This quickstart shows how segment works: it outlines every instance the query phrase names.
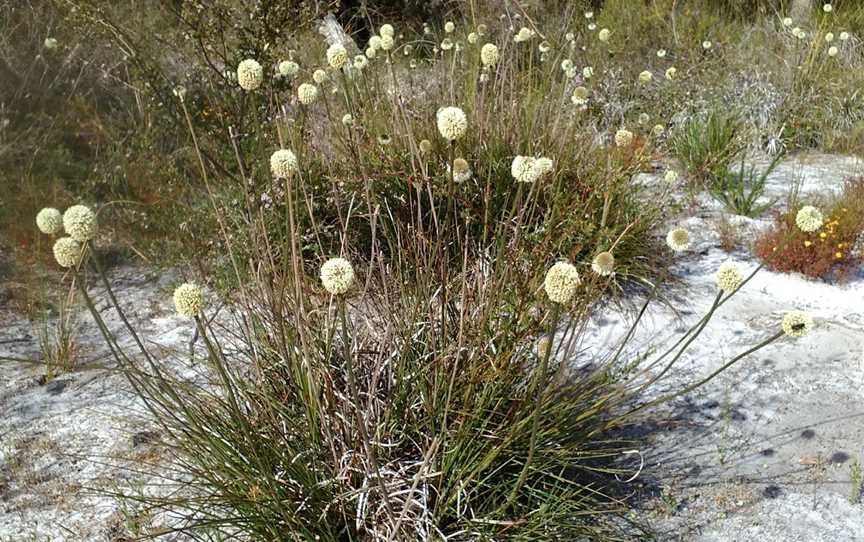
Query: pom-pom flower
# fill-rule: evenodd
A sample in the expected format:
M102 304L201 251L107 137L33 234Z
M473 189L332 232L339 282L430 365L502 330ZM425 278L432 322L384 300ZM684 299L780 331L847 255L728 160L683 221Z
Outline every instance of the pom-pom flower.
M429 153L432 149L432 142L426 139L424 139L420 141L419 145L419 149L423 154Z
M611 276L614 272L615 260L613 254L607 251L606 252L602 252L596 255L592 261L591 268L594 273L601 276Z
M454 32L455 28L455 24L451 21L447 21L444 26L444 30L446 33L450 33Z
M581 106L586 104L588 100L589 92L587 88L583 86L579 86L575 88L571 98L572 103L577 106Z
M329 78L326 72L322 69L318 69L313 72L312 79L317 84L322 84L328 80Z
M368 60L366 56L362 55L356 55L354 59L353 64L354 68L362 71L368 64Z
M260 87L263 81L263 68L255 59L246 59L239 64L237 70L237 81L241 88L248 91L254 90Z
M322 265L320 271L320 278L325 289L332 295L342 295L348 291L353 281L354 273L352 266L348 261L342 258L331 258Z
M446 51L450 50L452 49L454 45L453 41L449 38L444 38L441 43L440 46L441 50Z
M573 297L581 281L579 274L575 266L567 262L556 262L548 271L545 277L544 284L544 289L548 297L553 303L562 304L568 303Z
M782 22L784 27L791 27L793 23L793 19L789 17L785 17Z
M476 44L479 39L479 35L475 32L470 32L467 37L467 41L471 44Z
M707 40L702 42L702 48L707 51L713 47L713 45L711 41L710 41Z
M94 238L96 234L97 226L96 217L92 210L85 206L81 205L76 205L67 209L63 215L63 226L67 234L75 240L83 243Z
M497 46L491 43L487 43L482 46L480 53L481 62L484 66L489 67L497 63L498 57L498 50Z
M611 35L610 29L604 28L599 31L598 35L598 39L602 42L608 42L609 39Z
M194 317L201 313L204 303L202 290L196 285L192 283L184 283L175 289L173 296L174 303L176 312L181 316Z
M665 128L662 124L656 124L652 129L652 134L656 137L660 137L664 135L666 129Z
M52 37L49 37L44 40L44 47L49 50L53 50L57 48L58 44L58 40Z
M292 77L299 72L299 65L295 62L290 60L286 60L279 63L278 68L279 73L283 76L288 77Z
M833 6L829 3L827 3L823 5L823 12L827 13L831 13L833 10Z
M665 73L665 78L670 81L674 79L677 73L677 69L673 66L668 68Z
M461 183L470 179L472 175L472 172L468 163L464 158L456 158L453 162L452 172L453 174L453 181L457 183Z
M787 336L794 337L801 337L806 335L814 328L814 322L812 318L804 312L795 310L786 312L783 317L782 324L782 329Z
M354 125L354 117L349 113L345 113L342 118L341 121L344 126L349 127Z
M543 157L538 158L527 156L516 156L513 160L511 166L511 174L517 182L532 183L538 180L549 173L554 169L554 164L553 160Z
M78 265L82 254L82 247L80 243L71 237L61 237L53 244L53 251L55 259L60 266L66 268L70 268Z
M842 41L847 41L849 38L849 33L844 31L840 33L839 38Z
M808 205L801 208L796 215L796 224L800 230L807 233L811 233L819 229L822 225L824 221L823 215L817 208Z
M670 183L668 184L673 184L678 181L679 177L678 173L673 170L669 170L665 173L664 178L665 182Z
M640 83L644 84L648 83L653 79L653 75L650 71L646 70L640 73L638 78Z
M308 83L304 83L298 86L297 93L299 101L304 105L309 105L315 102L317 98L318 94L318 90L316 86Z
M583 68L582 72L583 78L588 79L592 78L594 74L594 70L593 67L588 66L588 67Z
M743 277L737 266L730 262L724 262L718 269L715 276L716 282L719 289L725 292L731 292L737 289L743 282Z
M437 113L437 125L439 132L443 138L449 141L454 141L464 136L467 129L467 119L465 114L459 107L443 107Z
M281 149L274 152L271 156L270 162L272 175L277 178L289 178L297 171L298 167L296 156L291 150L285 149Z
M388 51L392 49L394 45L394 38L390 35L382 35L381 40L381 50Z
M326 54L327 62L333 69L338 70L344 67L348 59L348 55L347 51L343 45L339 43L334 43L327 49Z
M61 212L54 208L44 208L36 215L36 222L37 226L42 233L50 235L55 235L61 232L63 228L63 222Z
M618 147L629 147L632 143L634 138L633 133L625 129L619 129L615 135L615 142Z
M387 37L393 38L395 34L394 27L390 24L385 24L380 27L379 33L382 38Z
M530 40L534 37L535 33L530 29L526 27L521 27L514 39L514 41L518 43L526 42Z
M828 52L829 57L833 57L837 55L839 51L837 47L836 46L833 46L829 47Z
M690 246L690 236L688 230L678 227L680 228L675 228L669 231L666 237L666 244L675 252L681 252L687 250Z

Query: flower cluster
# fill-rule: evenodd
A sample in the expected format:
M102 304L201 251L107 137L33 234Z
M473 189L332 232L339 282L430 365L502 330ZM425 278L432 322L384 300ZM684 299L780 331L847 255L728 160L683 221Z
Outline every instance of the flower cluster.
M511 165L511 174L517 182L532 183L540 179L553 171L554 167L554 161L548 158L542 157L520 156L514 158Z
M468 124L466 115L460 108L451 106L439 109L437 113L437 125L439 132L443 138L449 141L454 141L460 139L466 133Z
M247 91L255 90L260 87L263 82L263 68L255 59L246 59L239 64L237 70L237 81L240 87Z
M581 281L578 271L575 266L567 262L557 262L547 272L544 282L544 289L548 297L553 303L562 304L568 303L573 297Z

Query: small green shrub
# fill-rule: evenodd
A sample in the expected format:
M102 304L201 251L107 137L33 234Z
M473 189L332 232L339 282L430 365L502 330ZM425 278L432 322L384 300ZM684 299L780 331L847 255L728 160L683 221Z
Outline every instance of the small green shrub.
M725 206L726 210L732 213L753 218L760 217L774 202L758 203L764 194L767 177L774 171L783 155L779 152L764 170L757 173L755 165L751 165L749 169L745 169L744 156L742 156L738 171L726 170L720 171L710 179L709 191L714 198Z
M676 131L670 142L670 151L681 162L692 179L698 182L704 182L727 172L731 163L739 156L743 149L743 145L740 139L740 122L735 114L721 112L715 109L702 116L691 117Z

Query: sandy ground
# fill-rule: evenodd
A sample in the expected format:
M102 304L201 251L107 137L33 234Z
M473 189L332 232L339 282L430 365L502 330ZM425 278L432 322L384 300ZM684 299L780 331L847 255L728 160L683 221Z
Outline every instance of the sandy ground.
M672 403L668 423L660 425L642 453L646 465L637 481L652 496L637 513L656 527L662 540L702 541L825 542L864 541L864 505L853 501L852 472L855 464L864 463L864 272L840 285L762 271L720 311L662 386L671 390L710 372L724 361L778 330L784 310L802 309L816 317L817 330L798 340L785 338L746 359L704 387ZM126 541L129 524L116 501L99 490L121 487L148 487L159 482L129 469L130 461L158 459L152 425L120 375L113 371L89 316L82 312L77 331L85 367L42 384L42 368L22 363L0 363L0 540ZM757 265L745 249L728 254L720 250L716 225L721 213L717 205L707 200L697 210L679 221L695 235L692 250L677 259L676 270L682 281L677 313L659 307L650 311L634 340L633 347L665 344L702 315L715 295L714 272L723 261L734 260L744 271ZM185 353L192 333L191 324L170 312L170 291L178 277L121 267L111 274L120 297L154 344ZM851 158L809 154L786 160L769 180L769 197L782 198L798 178L804 200L838 190L845 176L860 172L862 164ZM34 323L0 308L0 357L36 358L39 351ZM596 316L583 345L600 352L614 344L629 324L619 313ZM734 217L745 240L766 226L767 222ZM100 309L121 338L120 324L103 301Z

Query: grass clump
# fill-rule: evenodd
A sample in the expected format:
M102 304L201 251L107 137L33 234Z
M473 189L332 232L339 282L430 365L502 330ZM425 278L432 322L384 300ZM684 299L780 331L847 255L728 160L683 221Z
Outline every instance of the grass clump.
M764 195L767 178L775 169L784 155L777 153L765 169L758 173L755 165L751 165L749 169L745 169L743 154L738 171L726 170L720 171L710 182L709 190L714 199L722 203L727 211L739 215L756 218L762 215L774 203L761 201Z
M697 182L703 183L728 174L730 164L739 156L743 149L740 134L741 127L737 115L713 109L706 114L689 118L673 136L669 144L672 155L680 161L692 179Z

